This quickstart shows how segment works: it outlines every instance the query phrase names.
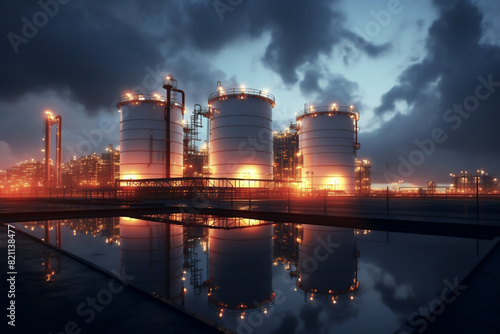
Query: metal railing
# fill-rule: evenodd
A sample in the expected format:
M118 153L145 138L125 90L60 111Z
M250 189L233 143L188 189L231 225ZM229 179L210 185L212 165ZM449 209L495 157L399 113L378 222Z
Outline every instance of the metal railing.
M354 108L349 107L345 106L326 106L314 107L310 107L297 113L296 117L297 121L307 115L322 114L343 114L354 115L358 121L359 117L359 111Z
M218 91L209 95L208 100L210 101L217 98L221 98L229 96L249 96L247 95L259 97L271 101L273 108L276 104L274 95L271 94L264 90L261 90L249 88L237 88L225 89L219 88Z
M166 103L166 97L159 94L129 94L127 95L122 97L118 100L117 107L119 107L125 104L132 102L157 102ZM173 104L180 105L180 104L176 102L176 100L175 96L172 96L171 100Z

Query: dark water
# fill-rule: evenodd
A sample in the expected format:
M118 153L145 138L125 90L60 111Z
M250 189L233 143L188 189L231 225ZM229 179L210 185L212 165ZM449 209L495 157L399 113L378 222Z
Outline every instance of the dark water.
M110 271L116 271L133 278L130 283L154 295L171 301L240 333L392 333L398 328L432 296L454 281L458 274L489 241L362 230L294 224L271 224L267 222L234 218L201 217L205 224L217 226L252 226L234 229L209 228L200 226L192 227L127 218L103 218L25 223L17 226L29 233ZM180 221L186 217L177 215L170 218ZM53 268L56 276L61 268Z

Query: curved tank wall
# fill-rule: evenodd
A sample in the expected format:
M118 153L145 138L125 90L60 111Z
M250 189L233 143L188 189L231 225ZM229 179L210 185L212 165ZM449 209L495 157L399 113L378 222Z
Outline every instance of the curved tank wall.
M121 113L120 132L120 179L140 179L165 178L165 127L164 110L167 98L156 95L129 95L119 101L118 106ZM171 113L171 160L170 169L171 177L182 177L183 173L183 135L182 120L183 116L182 107L172 102Z
M299 151L302 156L303 162L301 179L303 186L309 189L326 189L354 194L355 188L355 153L358 146L357 141L357 122L359 115L355 109L348 107L320 107L303 111L296 117L299 128Z
M184 259L183 248L183 226L153 222L130 218L120 217L120 248L121 268L128 276L135 276L129 283L149 293L154 293L167 298L176 299L181 297L183 293L183 283L182 279Z
M211 292L209 296L210 302L220 307L231 309L249 309L254 308L259 304L267 304L273 299L272 284L272 225L265 225L246 228L226 230L222 229L209 229L210 243L210 260Z
M303 236L299 248L299 257L300 279L297 283L299 288L307 292L322 294L329 294L336 295L345 293L349 293L357 289L357 254L356 242L353 229L333 227L308 225L302 225L303 231Z
M209 96L209 107L211 107L210 146L210 177L223 178L272 179L273 172L272 127L272 109L275 105L273 96L263 91L243 88L224 90L220 86L218 92Z

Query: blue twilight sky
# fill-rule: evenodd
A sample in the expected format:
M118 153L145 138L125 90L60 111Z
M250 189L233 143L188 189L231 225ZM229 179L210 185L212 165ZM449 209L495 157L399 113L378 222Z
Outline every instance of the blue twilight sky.
M500 175L499 147L500 65L500 24L497 19L500 12L500 3L493 0L475 1L457 0L429 1L401 0L371 1L209 0L161 1L115 0L109 1L45 0L38 1L2 1L0 8L3 39L0 45L3 62L0 83L0 169L5 169L22 160L42 159L43 111L49 109L63 117L63 159L103 151L108 144L119 145L119 114L113 106L124 91L162 92L161 81L165 74L173 74L186 94L188 112L197 103L204 105L219 79L225 87L245 85L250 88L266 89L276 97L273 128L278 131L286 128L305 104L323 105L335 102L344 105L354 104L361 114L358 157L372 160L372 181L380 183L402 180L422 184L430 180L449 183L449 173L482 168L495 175Z

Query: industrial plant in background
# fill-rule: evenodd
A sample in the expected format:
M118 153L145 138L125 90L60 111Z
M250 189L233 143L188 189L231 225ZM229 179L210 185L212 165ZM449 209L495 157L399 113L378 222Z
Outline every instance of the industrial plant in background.
M85 156L77 159L76 157L72 160L63 165L62 172L62 184L65 189L76 189L90 187L94 187L111 188L115 186L115 180L120 178L119 170L120 162L120 150L113 147L113 145L109 145L105 152L100 155L95 153L91 155Z
M371 162L365 159L360 160L356 158L355 161L355 182L356 186L355 190L356 194L361 195L369 195L371 192Z
M97 188L111 188L115 186L115 180L119 179L119 174L120 152L111 145L100 155L96 153L78 158L77 157L61 166L61 188L66 189L68 194L72 191L78 191L82 189L90 187ZM32 159L17 164L10 169L4 171L0 171L0 190L5 193L32 194L32 195L41 194L46 182L46 165L45 161L36 161ZM49 164L49 168L51 175L51 179L55 179L55 168L52 159Z
M289 180L300 181L301 157L299 153L299 139L296 124L291 123L290 126L283 131L278 132L276 131L273 132L273 155L274 159L273 166L273 174L275 180Z
M462 171L458 174L450 174L452 181L450 188L450 192L454 194L475 194L476 192L480 194L499 194L499 186L498 179L481 169L477 169L475 173L470 173L467 171Z
M207 117L207 128L210 128L210 108L204 108L200 105L196 104L190 118L190 123L183 121L184 126L183 130L184 134L183 144L184 148L184 168L183 177L210 177L209 162L209 152L208 141L207 139L198 151L196 143L200 141L199 135L201 130L199 129L203 127L203 117Z

